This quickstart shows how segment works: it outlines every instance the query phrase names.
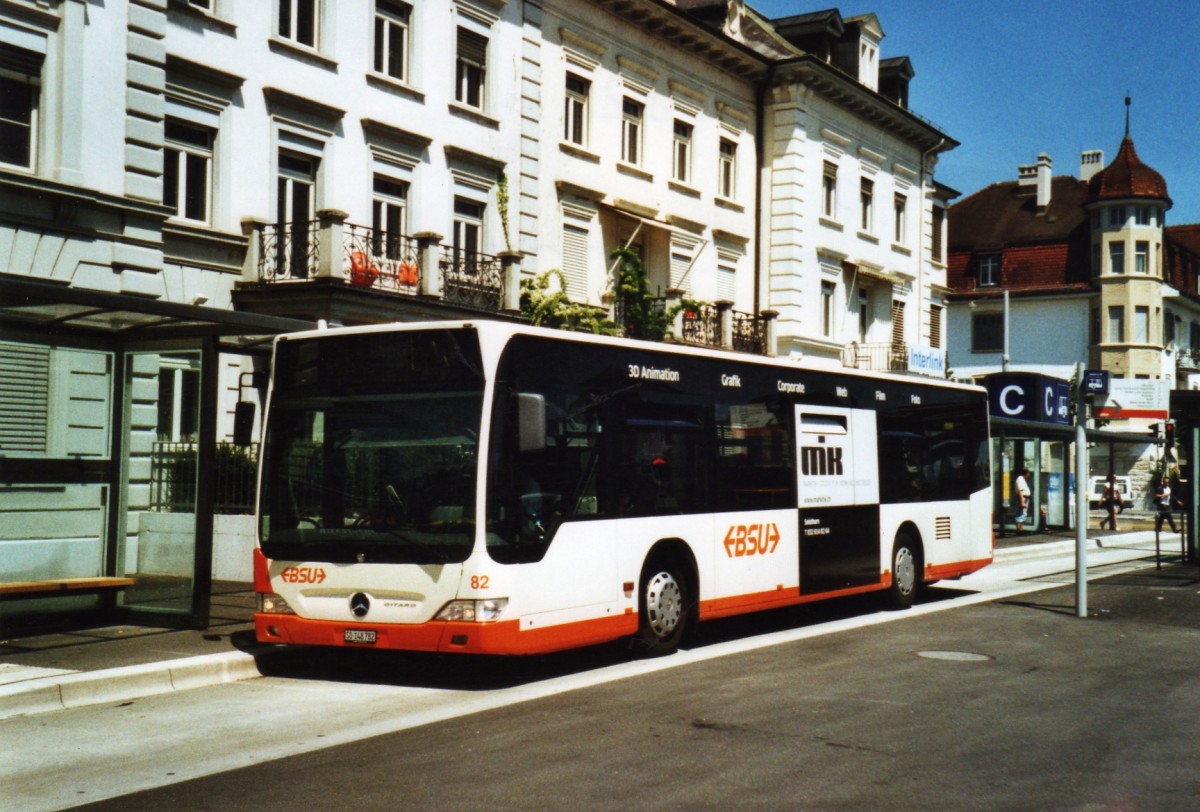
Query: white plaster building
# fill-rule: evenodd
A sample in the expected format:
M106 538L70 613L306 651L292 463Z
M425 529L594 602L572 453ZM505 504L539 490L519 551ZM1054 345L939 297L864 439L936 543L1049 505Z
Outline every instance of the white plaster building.
M910 368L910 347L933 348L921 358L940 358L946 189L932 181L937 155L956 142L906 109L910 62L882 55L883 28L873 14L845 20L834 10L770 21L737 0L110 0L0 0L0 405L0 583L88 578L87 591L6 603L5 614L47 617L123 607L122 617L165 623L202 623L213 576L239 578L249 569L230 515L227 466L247 462L231 444L241 402L258 400L271 335L322 320L345 323L456 318L519 318L520 281L561 268L572 299L621 315L613 290L613 248L639 251L664 302L690 301L690 320L677 315L675 340L893 370Z

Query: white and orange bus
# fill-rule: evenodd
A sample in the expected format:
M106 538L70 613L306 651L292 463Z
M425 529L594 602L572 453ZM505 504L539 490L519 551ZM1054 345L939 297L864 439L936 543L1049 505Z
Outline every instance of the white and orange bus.
M647 654L673 651L688 628L703 620L857 593L883 590L898 607L909 606L921 585L974 572L992 561L990 470L986 393L981 388L910 376L820 369L790 361L482 321L341 328L281 336L276 341L260 475L258 547L255 553L256 633L264 642L449 652L531 654L628 638Z

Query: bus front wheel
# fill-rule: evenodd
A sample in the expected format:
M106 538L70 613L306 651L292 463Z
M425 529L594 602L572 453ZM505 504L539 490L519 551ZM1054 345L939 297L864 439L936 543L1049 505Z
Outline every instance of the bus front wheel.
M920 585L920 550L908 534L902 533L897 536L892 555L892 580L888 595L890 605L896 609L907 609L912 606Z
M644 568L641 576L639 596L639 629L634 641L635 650L644 655L654 656L672 653L677 649L687 626L687 598L688 586L678 565L668 561L650 561Z

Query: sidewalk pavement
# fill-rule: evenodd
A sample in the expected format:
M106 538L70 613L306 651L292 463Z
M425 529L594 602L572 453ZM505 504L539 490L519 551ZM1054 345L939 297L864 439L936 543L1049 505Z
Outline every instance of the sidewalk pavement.
M0 640L0 719L96 704L121 702L157 694L261 677L258 660L280 647L257 643L253 630L253 615L256 599L250 584L218 582L213 586L209 627L201 631L131 626L118 626ZM1001 536L996 539L995 562L1000 562L1062 554L1075 547L1075 531ZM1089 549L1137 546L1153 558L1154 529L1117 532L1088 529ZM1179 561L1179 536L1171 535L1162 543L1163 560Z

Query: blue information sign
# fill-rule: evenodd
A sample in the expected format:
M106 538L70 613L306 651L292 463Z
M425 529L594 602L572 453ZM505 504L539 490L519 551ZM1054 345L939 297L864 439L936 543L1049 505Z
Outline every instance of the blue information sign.
M1109 380L1110 372L1102 370L1084 370L1083 389L1085 394L1109 394Z

